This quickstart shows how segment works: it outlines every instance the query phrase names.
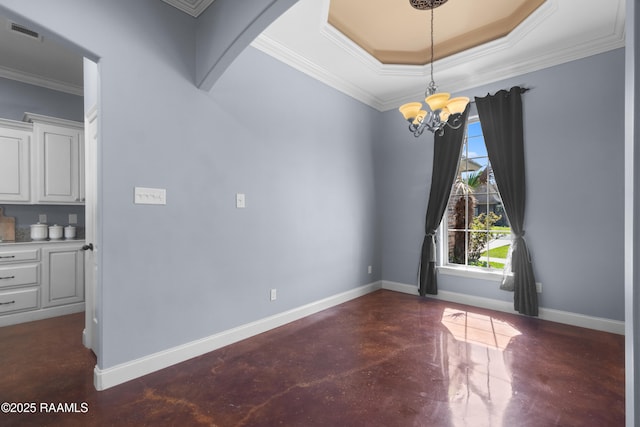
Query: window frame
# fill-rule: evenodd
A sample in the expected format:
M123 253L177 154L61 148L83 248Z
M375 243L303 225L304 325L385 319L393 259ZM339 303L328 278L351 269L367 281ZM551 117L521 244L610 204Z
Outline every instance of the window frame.
M448 216L445 211L437 232L438 239L437 250L438 259L437 268L437 272L447 275L470 278L488 280L494 282L500 282L503 278L503 270L494 268L474 266L463 264L450 263L448 260L449 249L448 232ZM480 122L478 115L469 116L466 124L467 128L464 136L465 140L464 144L467 144L467 135L468 125ZM448 202L447 204L447 213L448 211Z

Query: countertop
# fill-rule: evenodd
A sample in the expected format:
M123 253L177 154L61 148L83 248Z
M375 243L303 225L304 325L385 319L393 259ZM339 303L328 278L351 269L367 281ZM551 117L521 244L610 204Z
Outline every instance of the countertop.
M51 240L47 239L48 240L33 240L21 241L23 240L17 241L0 241L0 247L15 246L25 245L32 244L49 244L80 243L84 243L84 239L61 239Z

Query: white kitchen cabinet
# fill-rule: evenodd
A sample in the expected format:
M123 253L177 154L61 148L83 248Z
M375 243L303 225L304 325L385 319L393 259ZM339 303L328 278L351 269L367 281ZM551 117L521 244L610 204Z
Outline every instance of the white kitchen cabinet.
M66 241L53 241L0 244L0 327L20 323L84 311L84 263L82 247L84 241L80 240Z
M33 140L34 154L33 159L34 171L32 175L34 196L32 203L79 204L84 203L84 127L82 123L29 113L25 113L24 120L33 123Z
M28 203L30 199L30 143L32 132L32 124L8 120L0 119L0 203Z
M40 266L39 259L39 252L37 247L31 247L15 249L11 246L0 246L0 315L4 318L9 317L10 314L39 309L40 276L39 271Z
M84 299L84 260L80 245L66 245L62 246L46 246L42 248L42 267L43 271L42 284L42 307L47 307L82 302Z

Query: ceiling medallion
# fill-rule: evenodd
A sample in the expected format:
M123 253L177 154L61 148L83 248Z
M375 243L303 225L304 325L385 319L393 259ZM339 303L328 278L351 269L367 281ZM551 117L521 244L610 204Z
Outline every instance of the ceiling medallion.
M419 10L424 10L433 9L438 7L446 3L449 0L409 0L412 7Z

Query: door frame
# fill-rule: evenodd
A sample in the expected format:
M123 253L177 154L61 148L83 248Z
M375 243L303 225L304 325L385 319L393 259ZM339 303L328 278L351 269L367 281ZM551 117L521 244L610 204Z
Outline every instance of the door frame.
M92 350L96 356L99 356L99 337L97 308L98 294L98 267L96 253L99 247L97 230L98 226L97 209L98 205L97 189L98 141L98 107L97 103L85 113L85 213L85 246L89 246L91 250L85 250L84 263L85 295L85 328L83 332L83 345Z

